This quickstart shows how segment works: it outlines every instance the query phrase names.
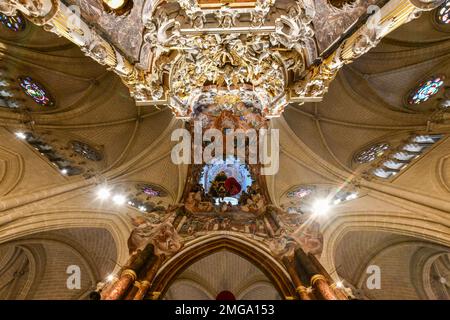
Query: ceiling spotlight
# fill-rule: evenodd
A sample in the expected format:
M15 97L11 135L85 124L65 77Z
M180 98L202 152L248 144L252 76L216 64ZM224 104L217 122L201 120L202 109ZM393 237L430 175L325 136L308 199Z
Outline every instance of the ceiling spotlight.
M121 205L125 204L127 200L125 196L121 194L118 194L114 195L112 199L115 204L117 205Z
M115 278L113 274L109 274L106 279L108 282L112 282L114 279Z
M109 13L112 13L118 15L124 15L129 14L129 13L133 7L133 1L131 0L102 0L104 9Z
M138 209L143 212L144 212L148 209L144 206L139 206Z
M340 289L344 288L344 285L342 281L338 281L337 283L336 281L336 286L339 290Z
M318 199L313 203L312 208L314 214L317 215L321 216L325 215L330 211L331 207L331 206L328 199Z
M60 170L61 174L66 175L67 175L68 171L65 167L64 169L62 169Z
M15 134L17 138L22 139L20 140L25 140L27 136L26 135L25 133L21 132L16 132Z
M106 187L101 187L97 192L97 197L101 200L106 200L110 195L110 190Z
M118 9L124 6L127 1L125 0L103 0L104 3L112 9Z

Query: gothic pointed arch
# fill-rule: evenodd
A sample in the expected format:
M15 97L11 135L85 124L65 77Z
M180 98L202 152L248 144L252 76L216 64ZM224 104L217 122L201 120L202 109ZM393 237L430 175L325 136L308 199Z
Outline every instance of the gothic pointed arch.
M227 250L241 256L259 267L270 280L283 298L286 299L295 296L295 289L292 284L289 276L281 264L274 259L267 251L267 249L254 242L250 245L248 240L238 236L228 235L210 237L206 236L198 239L190 245L186 245L179 253L163 264L160 271L154 281L152 288L152 292L160 292L163 296L170 285L183 270L196 261L206 256L222 250Z

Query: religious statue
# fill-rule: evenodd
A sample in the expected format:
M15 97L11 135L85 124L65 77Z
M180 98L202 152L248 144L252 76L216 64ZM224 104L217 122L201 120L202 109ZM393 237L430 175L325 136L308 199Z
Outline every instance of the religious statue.
M142 249L149 243L153 243L156 255L162 254L171 255L178 251L182 245L182 240L173 226L169 221L171 217L165 219L165 221L158 223L154 220L146 216L143 215L132 217L132 223L136 226L132 231L128 240L128 245L130 254L137 250Z

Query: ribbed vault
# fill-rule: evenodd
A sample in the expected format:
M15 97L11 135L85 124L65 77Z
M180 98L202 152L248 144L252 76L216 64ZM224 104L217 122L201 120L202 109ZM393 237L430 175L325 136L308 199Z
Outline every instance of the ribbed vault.
M319 219L320 232L323 237L323 251L315 256L336 281L342 280L360 299L449 299L448 282L450 245L449 201L450 183L450 119L448 109L438 108L449 97L450 59L450 27L436 24L435 11L430 11L391 33L369 52L340 70L322 101L289 104L281 117L270 120L270 128L280 129L280 170L276 175L265 177L270 200L276 206L286 203L287 192L303 186L358 189L359 198L335 206L330 215ZM111 273L116 273L129 257L127 242L139 212L138 208L130 206L119 207L110 201L99 202L96 196L99 186L107 184L114 188L131 189L142 183L158 186L168 194L162 202L150 205L174 205L181 201L188 172L187 167L173 164L170 153L174 144L170 138L173 131L186 125L180 120L176 119L167 105L137 105L120 77L85 55L73 44L28 22L24 31L15 34L0 26L0 70L2 75L15 81L22 75L31 76L48 89L56 104L52 107L44 108L19 91L19 100L27 107L15 109L0 106L0 299L85 299L92 290ZM259 267L228 251L219 251L196 262L184 270L172 284L164 298L169 299L191 298L214 299L221 290L230 290L238 298L253 299L280 298L279 294ZM375 163L356 163L355 154L379 142L399 147L413 135L441 134L442 138L392 179L380 179L370 174ZM89 167L83 174L67 176L43 154L15 135L19 132L30 132L46 139L46 143L74 158L68 147L72 141L81 141L101 153L102 161L80 160L77 165ZM436 74L448 76L445 87L439 94L420 105L408 105L406 99L413 88L426 78ZM82 272L81 290L70 291L65 287L67 265L79 265ZM369 265L378 265L382 271L381 290L369 290L365 284ZM139 56L137 47L126 48ZM335 1L339 8L343 1Z

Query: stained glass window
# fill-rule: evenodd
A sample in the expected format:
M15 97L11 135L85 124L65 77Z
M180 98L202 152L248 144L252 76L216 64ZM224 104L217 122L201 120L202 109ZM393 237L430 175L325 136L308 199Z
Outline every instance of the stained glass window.
M433 144L437 142L442 139L443 135L441 134L436 134L432 135L421 135L415 136L412 140L412 142L416 143L425 144Z
M383 162L377 164L377 168L372 170L372 174L379 178L385 179L389 179L393 177L409 166L412 161L420 157L433 145L442 139L445 136L442 134L421 134L417 135L413 135L405 142L401 145L397 147L395 151Z
M14 16L8 16L2 13L0 13L0 20L3 25L9 29L15 32L22 31L25 27L25 19L19 14L18 14Z
M334 204L335 205L341 204L345 202L357 199L359 197L359 193L357 191L345 190L340 190L336 191L330 202Z
M137 187L138 189L146 195L150 197L166 197L167 195L167 193L165 191L158 187L150 184L139 184Z
M56 151L53 146L44 141L41 137L36 135L31 132L17 132L16 136L20 139L25 141L43 156L45 157L58 168L61 174L68 176L78 175L83 173L84 169L78 166L74 166L72 161L65 159L63 155Z
M390 178L398 173L398 171L396 170L386 169L382 168L378 168L373 171L373 174L378 177L383 179L387 179Z
M70 144L72 148L73 151L87 159L93 161L99 161L103 158L101 153L100 152L89 145L83 142L79 141L71 141Z
M143 192L147 195L153 197L159 196L159 192L156 190L155 190L150 186L144 186L142 189Z
M312 194L314 190L314 187L301 187L292 191L288 192L287 197L290 198L296 198L301 199L306 197Z
M386 143L381 143L370 146L369 148L368 148L359 152L355 157L355 161L362 164L364 163L368 163L373 161L384 154L386 150L390 149L390 145Z
M408 103L411 105L416 105L424 102L428 100L433 96L438 93L443 86L445 77L443 76L434 76L429 79L425 81L412 91L408 98Z
M442 100L440 104L440 107L443 109L450 109L450 99L445 99L447 100Z
M26 94L32 98L36 103L42 106L54 106L54 101L50 96L47 90L40 84L35 81L30 77L20 77L19 80L20 85Z
M129 193L127 197L129 199L127 203L131 206L137 209L142 212L146 212L148 213L158 211L164 211L168 203L160 198L162 198L169 196L167 192L161 188L155 185L146 183L141 183L133 186ZM155 197L160 197L156 200Z
M450 0L447 0L442 6L438 8L437 13L437 19L439 23L444 24L450 24Z

